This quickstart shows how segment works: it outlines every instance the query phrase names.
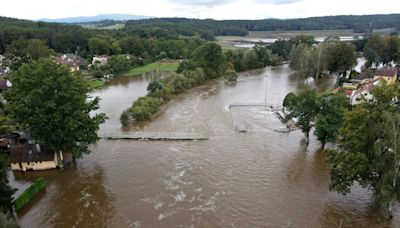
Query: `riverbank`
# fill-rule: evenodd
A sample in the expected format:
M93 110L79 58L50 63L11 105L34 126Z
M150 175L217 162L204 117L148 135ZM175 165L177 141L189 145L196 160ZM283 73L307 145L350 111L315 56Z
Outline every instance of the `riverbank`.
M48 182L47 193L40 197L28 211L17 218L22 227L80 227L89 224L98 227L174 227L178 226L189 227L223 227L228 226L245 227L249 224L255 227L338 227L342 219L344 227L398 227L400 223L400 214L394 214L394 219L390 221L383 219L378 211L368 206L372 202L371 193L356 185L352 189L352 193L346 196L330 192L328 188L330 167L326 162L324 154L319 152L320 143L312 137L310 144L306 150L303 135L299 130L285 134L273 131L283 125L274 115L261 108L234 108L232 112L226 112L227 105L234 103L264 103L266 84L269 104L281 104L286 94L304 89L305 85L289 75L293 72L286 66L239 74L239 80L234 86L219 79L191 89L174 97L160 116L140 126L131 126L121 130L118 118L121 112L139 97L146 94L146 86L151 80L149 75L134 77L117 77L111 80L104 89L96 91L90 95L101 97L99 112L105 112L110 118L101 128L101 133L116 133L137 131L154 132L203 132L210 136L209 141L159 141L101 140L91 148L93 152L72 164L60 173L56 170L39 172ZM20 173L10 173L11 186L18 187L37 178L38 174L34 172ZM327 77L311 83L322 91L334 84L334 78ZM234 131L236 126L248 125L248 133Z
M122 76L134 76L156 71L160 72L175 73L179 65L179 61L177 60L171 60L169 61L163 61L150 63L143 66L139 66L139 67L136 66L132 68L127 72L122 74Z
M89 81L88 79L88 84L90 89L98 89L104 87L105 83L105 81L96 79L90 79Z

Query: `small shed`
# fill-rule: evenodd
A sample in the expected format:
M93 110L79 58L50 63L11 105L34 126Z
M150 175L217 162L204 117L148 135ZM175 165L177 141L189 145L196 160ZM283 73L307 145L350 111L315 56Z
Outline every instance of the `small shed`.
M20 145L13 145L10 147L9 162L11 165L12 170L16 171L39 170L54 169L61 165L63 160L62 152L54 152L47 150L42 150L38 144L24 144Z

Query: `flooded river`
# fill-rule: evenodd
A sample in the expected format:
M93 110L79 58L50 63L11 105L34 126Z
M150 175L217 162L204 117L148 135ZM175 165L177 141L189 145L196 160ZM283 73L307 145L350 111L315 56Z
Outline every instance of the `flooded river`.
M239 107L227 108L234 103L263 103L267 85L267 103L281 105L286 93L304 88L290 74L290 68L286 67L243 73L235 85L227 84L222 80L216 80L180 95L167 104L163 113L151 122L124 130L154 132L195 132L207 134L210 138L205 141L137 141L121 140L117 141L101 140L92 148L92 153L70 165L63 171L52 171L17 173L11 176L12 185L22 188L39 176L44 176L48 183L47 189L18 219L22 227L252 227L340 227L390 227L400 227L400 217L397 213L392 221L385 220L380 213L370 207L371 193L355 185L351 194L344 196L328 191L329 167L325 162L325 155L318 151L320 146L314 138L307 149L302 133L298 130L287 134L274 131L282 126L279 120L263 107ZM100 134L121 131L118 115L138 97L145 94L148 77L115 78L107 87L93 94L102 98L100 109L111 118L101 127ZM321 90L329 88L334 82L328 79L312 83ZM244 126L248 130L245 134L234 130Z

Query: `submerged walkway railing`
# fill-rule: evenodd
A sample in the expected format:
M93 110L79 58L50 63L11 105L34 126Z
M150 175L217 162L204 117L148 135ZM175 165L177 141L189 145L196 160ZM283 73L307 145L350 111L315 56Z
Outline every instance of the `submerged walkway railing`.
M173 132L132 132L134 133L129 133L113 134L101 136L101 138L106 139L116 140L120 139L141 140L206 140L209 138L206 134L200 133L195 133Z

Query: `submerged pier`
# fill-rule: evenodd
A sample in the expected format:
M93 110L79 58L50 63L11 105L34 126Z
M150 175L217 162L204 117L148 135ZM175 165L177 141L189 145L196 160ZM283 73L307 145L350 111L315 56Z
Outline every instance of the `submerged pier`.
M115 134L105 135L100 138L114 140L122 139L133 140L172 140L176 141L181 140L206 140L209 138L206 134L200 133L188 133L180 132L182 133L176 132L136 132L132 133L120 134Z

